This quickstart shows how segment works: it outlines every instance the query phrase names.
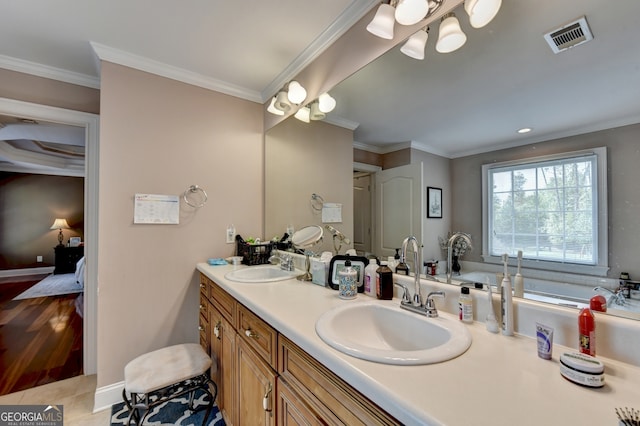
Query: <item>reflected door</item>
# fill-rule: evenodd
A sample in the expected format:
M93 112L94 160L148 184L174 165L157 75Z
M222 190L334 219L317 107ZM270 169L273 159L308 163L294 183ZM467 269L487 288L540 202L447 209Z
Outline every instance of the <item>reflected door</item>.
M395 249L401 247L403 239L413 234L419 241L423 241L422 234L423 201L422 180L422 163L419 163L380 171L375 175L376 189L376 219L375 253L383 259L395 254Z
M359 253L366 255L372 251L371 234L372 215L371 212L372 208L371 199L371 174L354 176L353 180L354 218L354 232L353 239L354 249Z

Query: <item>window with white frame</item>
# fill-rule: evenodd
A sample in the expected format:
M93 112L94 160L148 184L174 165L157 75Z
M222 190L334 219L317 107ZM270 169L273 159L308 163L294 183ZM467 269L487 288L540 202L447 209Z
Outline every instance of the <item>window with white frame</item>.
M528 262L536 262L536 266L551 269L566 270L569 265L577 272L602 275L607 266L606 147L590 150L502 163L483 165L483 251L485 260L491 261L506 253L513 257L520 249Z

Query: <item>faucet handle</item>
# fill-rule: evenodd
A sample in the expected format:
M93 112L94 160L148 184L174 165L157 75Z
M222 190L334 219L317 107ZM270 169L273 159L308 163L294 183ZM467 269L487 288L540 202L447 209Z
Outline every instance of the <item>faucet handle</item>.
M406 305L411 305L411 300L409 296L409 291L405 284L395 283L393 284L403 289L402 299L401 304Z
M434 302L433 297L438 297L445 298L445 293L442 291L434 291L429 293L428 294L425 303L425 309L428 317L438 317L438 312Z

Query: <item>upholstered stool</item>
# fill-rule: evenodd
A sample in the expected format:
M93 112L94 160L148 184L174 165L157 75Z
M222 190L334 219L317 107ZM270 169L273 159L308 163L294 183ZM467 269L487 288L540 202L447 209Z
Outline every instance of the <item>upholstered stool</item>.
M217 386L209 377L208 370L212 364L212 360L199 344L178 344L141 355L127 364L124 371L125 381L125 387L123 391L123 398L129 410L128 425L134 420L137 425L142 425L153 407L183 395L189 393L189 409L193 410L194 391L201 389L210 397L203 423L205 425L217 394ZM209 385L213 385L214 393L210 392Z

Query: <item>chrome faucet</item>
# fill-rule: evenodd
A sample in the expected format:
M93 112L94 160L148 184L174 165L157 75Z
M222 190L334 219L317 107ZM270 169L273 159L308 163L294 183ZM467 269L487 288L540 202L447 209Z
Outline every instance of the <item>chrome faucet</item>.
M451 283L452 269L452 255L453 245L458 238L464 239L467 243L470 249L472 248L472 244L471 237L469 234L462 232L455 232L449 239L447 243L447 270L446 275L447 283L449 284Z
M280 269L287 271L294 271L295 267L293 257L289 254L285 253L281 254L278 250L273 250L270 257L269 256L268 262L273 264L274 261L278 261L280 265Z
M422 306L422 299L420 291L420 264L422 260L420 249L420 245L417 240L414 236L409 236L403 240L400 255L400 261L406 263L406 254L409 243L412 243L412 247L414 254L414 266L415 286L413 298L412 302L413 306L419 307Z
M438 317L438 312L433 299L434 297L438 297L445 298L445 293L442 291L433 291L428 293L427 297L423 306L414 306L409 297L409 291L407 287L403 284L398 283L394 283L396 286L401 287L403 291L402 298L400 306L404 309L432 318Z
M620 288L615 291L605 287L598 286L593 289L596 293L607 292L611 295L610 296L607 301L607 305L610 306L613 300L617 305L625 305L625 298L623 293Z

